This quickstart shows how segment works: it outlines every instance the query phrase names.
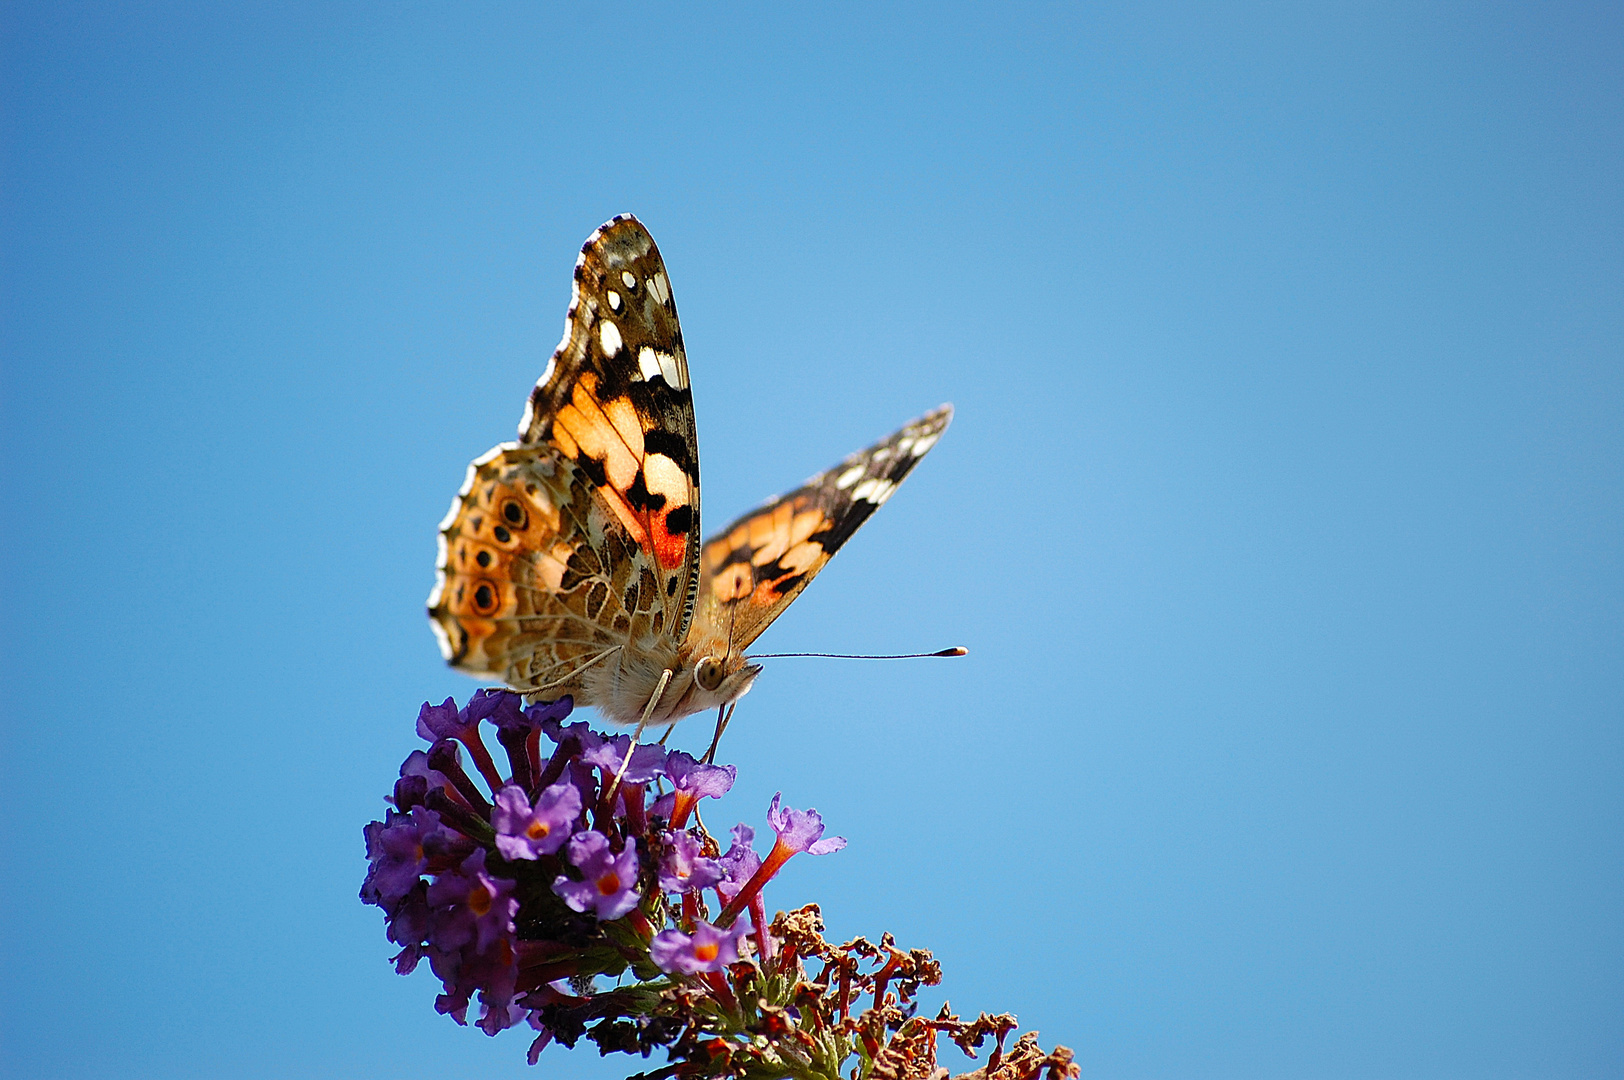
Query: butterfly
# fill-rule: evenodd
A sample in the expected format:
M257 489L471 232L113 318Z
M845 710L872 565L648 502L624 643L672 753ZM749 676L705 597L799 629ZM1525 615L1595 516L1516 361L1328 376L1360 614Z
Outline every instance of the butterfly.
M688 365L667 271L652 237L636 218L622 214L591 233L577 258L564 335L529 398L515 442L502 443L474 460L439 530L437 569L427 613L449 664L538 700L569 695L619 724L661 724L734 702L745 693L761 670L743 651L776 619L936 442L952 418L947 404L737 519L701 544L699 463Z

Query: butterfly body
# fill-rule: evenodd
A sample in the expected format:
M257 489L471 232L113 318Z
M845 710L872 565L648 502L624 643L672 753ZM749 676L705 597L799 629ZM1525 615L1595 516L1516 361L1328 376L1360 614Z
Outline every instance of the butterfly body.
M622 215L592 233L578 260L565 334L528 402L516 442L502 444L475 459L441 527L436 585L428 600L429 616L447 662L477 677L498 681L536 700L569 694L618 723L667 723L738 699L761 671L743 651L798 594L859 525L883 502L946 428L952 408L944 406L732 523L703 545L700 540L698 452L685 352L666 270L652 239L636 219Z

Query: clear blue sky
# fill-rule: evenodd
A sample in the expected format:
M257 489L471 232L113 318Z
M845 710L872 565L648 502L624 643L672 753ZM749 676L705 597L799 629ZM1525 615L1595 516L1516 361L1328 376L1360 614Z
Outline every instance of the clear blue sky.
M948 399L958 419L932 455L762 642L763 648L891 651L967 644L967 660L880 664L781 660L758 681L723 748L742 780L710 822L762 821L772 791L821 810L847 850L790 865L768 904L822 901L834 935L893 933L939 954L958 1010L1007 1010L1078 1053L1087 1077L1592 1077L1624 1075L1624 18L1616 5L843 5L273 5L7 4L0 13L5 672L0 1073L20 1077L602 1077L627 1070L556 1050L527 1070L522 1035L492 1039L433 1015L431 976L395 977L377 910L358 904L362 824L381 810L421 701L475 688L442 665L424 617L437 524L471 457L508 437L560 330L577 246L612 213L638 213L663 247L684 321L713 525Z

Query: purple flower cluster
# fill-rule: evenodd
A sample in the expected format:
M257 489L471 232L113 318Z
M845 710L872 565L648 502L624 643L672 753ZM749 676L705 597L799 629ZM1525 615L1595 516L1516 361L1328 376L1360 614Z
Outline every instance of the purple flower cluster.
M735 768L698 762L688 754L593 732L584 722L568 723L570 699L524 707L517 694L486 690L459 709L453 700L422 706L416 729L430 744L404 761L384 818L365 827L368 870L360 898L383 909L397 972L410 973L424 958L444 986L435 1007L463 1024L477 994L479 1027L489 1034L524 1023L541 1032L531 1047L531 1062L554 1037L572 1045L584 1030L577 1016L614 1017L610 991L595 999L592 977L632 974L654 990L698 979L702 990L743 959L770 960L776 945L767 930L760 890L793 853L838 851L844 839L825 839L818 814L781 807L776 795L767 816L776 840L765 861L752 850L753 829L739 824L726 853L701 827L685 827L700 798L723 796L734 784ZM606 1050L670 1042L679 1032L606 1018L591 1035ZM507 756L502 770L484 742L486 724ZM708 889L717 899L714 919L704 897Z

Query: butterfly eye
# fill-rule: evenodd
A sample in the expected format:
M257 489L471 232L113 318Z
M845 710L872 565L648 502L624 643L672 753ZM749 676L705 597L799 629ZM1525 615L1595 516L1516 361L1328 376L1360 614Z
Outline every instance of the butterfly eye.
M722 662L710 656L701 658L696 665L695 672L695 680L702 689L708 691L714 691L719 688L723 681L725 674Z

